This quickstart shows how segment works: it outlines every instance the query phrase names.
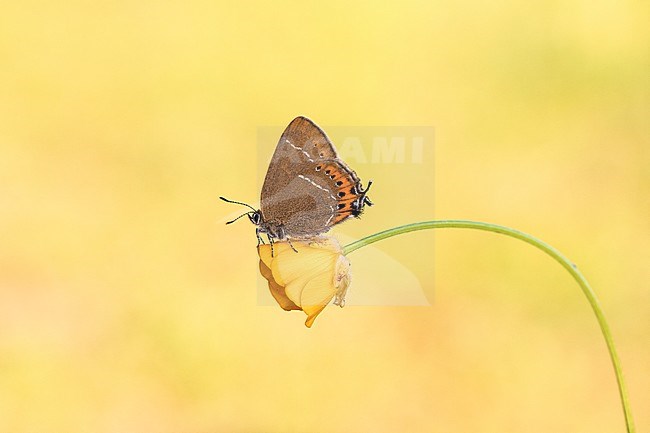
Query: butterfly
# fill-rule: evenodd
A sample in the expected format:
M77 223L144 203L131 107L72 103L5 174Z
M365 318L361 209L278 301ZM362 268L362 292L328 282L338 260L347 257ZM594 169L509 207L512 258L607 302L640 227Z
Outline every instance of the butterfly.
M308 118L299 116L290 123L283 133L272 156L262 188L260 209L256 210L249 205L219 197L225 201L247 206L252 210L227 223L231 223L246 215L255 226L258 244L263 243L261 234L266 234L271 246L275 240L307 239L315 237L328 231L335 225L340 223L351 217L360 217L365 205L374 205L366 195L372 183L371 180L365 190L358 176L347 164L340 159L334 146L321 128Z

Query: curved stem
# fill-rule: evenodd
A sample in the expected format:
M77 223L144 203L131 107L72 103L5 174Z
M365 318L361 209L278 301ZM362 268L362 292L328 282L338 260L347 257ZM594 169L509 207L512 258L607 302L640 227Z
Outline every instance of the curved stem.
M542 241L528 234L506 227L487 223L462 220L441 220L439 221L429 221L404 225L383 231L354 242L344 247L342 252L346 255L360 248L381 240L394 236L414 231L441 228L458 228L473 229L498 233L521 240L543 251L554 259L567 270L579 285L587 299L596 317L606 343L617 380L620 399L622 404L628 433L634 433L635 429L620 360L616 350L609 326L606 320L599 302L592 288L577 267L556 249Z

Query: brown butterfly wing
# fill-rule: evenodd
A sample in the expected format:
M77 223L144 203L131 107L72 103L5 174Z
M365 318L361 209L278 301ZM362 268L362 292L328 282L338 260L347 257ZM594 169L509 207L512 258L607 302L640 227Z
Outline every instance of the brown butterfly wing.
M261 196L261 208L263 219L270 222L276 221L284 223L296 212L303 214L308 210L322 214L327 213L321 209L330 209L329 205L317 203L321 200L322 192L314 191L310 194L304 180L297 177L304 172L311 172L316 162L325 159L332 159L337 157L336 151L324 132L310 120L301 116L295 118L287 127L280 138L270 162L262 189ZM319 218L314 224L324 223L328 220Z
M324 159L333 159L337 157L336 151L324 132L310 120L304 117L296 117L287 127L280 138L270 162L262 189L261 196L262 202L274 195L279 190L287 186L300 171L304 164L311 163Z
M261 209L264 222L276 235L295 237L310 237L326 232L332 226L351 216L358 215L363 206L360 199L360 181L353 170L339 160L335 148L323 131L310 120L303 117L297 117L287 127L281 137L271 160L262 189L261 200ZM281 226L282 233L278 233L277 226Z
M294 119L287 127L279 140L278 147L281 143L286 142L295 150L300 150L304 155L313 160L324 159L334 159L338 157L336 150L324 131L308 118L301 116Z
M328 231L335 217L337 208L337 200L331 186L331 180L315 172L313 164L300 171L286 187L275 194L270 202L269 213L271 220L282 226L283 234L290 237L299 238L311 237Z

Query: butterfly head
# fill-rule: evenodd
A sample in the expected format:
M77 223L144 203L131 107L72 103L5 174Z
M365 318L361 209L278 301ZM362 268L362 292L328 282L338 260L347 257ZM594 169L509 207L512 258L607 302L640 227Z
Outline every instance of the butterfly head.
M259 227L262 222L262 218L261 211L257 210L253 212L247 212L246 214L251 222L255 225Z

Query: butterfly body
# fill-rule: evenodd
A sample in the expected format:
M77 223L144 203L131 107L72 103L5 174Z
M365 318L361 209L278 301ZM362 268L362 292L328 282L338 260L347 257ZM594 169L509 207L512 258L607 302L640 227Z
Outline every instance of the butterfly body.
M356 173L339 158L333 145L322 130L310 120L304 117L297 117L291 122L282 135L271 159L262 189L260 209L250 214L249 219L257 226L258 238L260 233L266 234L271 242L275 239L281 240L293 238L302 239L314 237L326 232L333 226L352 216L360 216L366 204L372 205L366 194Z

